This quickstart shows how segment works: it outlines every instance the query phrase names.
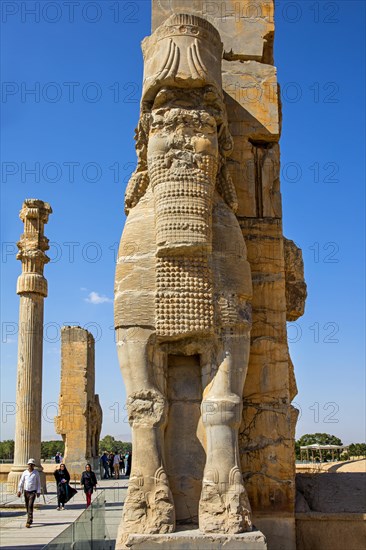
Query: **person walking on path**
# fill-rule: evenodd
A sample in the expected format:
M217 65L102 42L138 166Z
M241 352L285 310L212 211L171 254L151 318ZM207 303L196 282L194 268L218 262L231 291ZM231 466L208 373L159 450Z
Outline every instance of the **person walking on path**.
M121 475L124 475L125 471L125 466L124 457L122 453L122 452L119 453L120 457L120 461L119 465L120 467L120 471Z
M91 496L93 491L97 484L96 474L92 471L90 463L86 463L85 470L82 474L80 484L84 486L84 490L86 497L86 501L87 503L86 508L90 507L91 501Z
M35 468L35 461L32 457L28 461L28 469L24 470L19 483L17 495L20 499L22 493L24 492L24 495L27 512L27 520L26 527L29 528L33 522L33 510L35 498L39 498L41 491L41 485L39 472Z
M65 503L69 501L77 492L76 489L72 488L69 484L70 479L70 475L64 463L61 463L59 469L55 469L54 476L56 481L57 487L57 510L65 510Z
M103 478L106 479L110 478L109 473L109 464L107 452L108 451L104 451L103 455L101 457L100 461L104 470L104 474Z
M127 452L125 459L125 475L129 477L131 472L132 458L132 450L131 452Z
M114 453L110 451L108 459L109 463L110 476L111 478L113 477L114 469Z
M120 461L120 456L117 452L114 456L113 461L114 473L115 479L119 479L119 471L120 465L119 467Z

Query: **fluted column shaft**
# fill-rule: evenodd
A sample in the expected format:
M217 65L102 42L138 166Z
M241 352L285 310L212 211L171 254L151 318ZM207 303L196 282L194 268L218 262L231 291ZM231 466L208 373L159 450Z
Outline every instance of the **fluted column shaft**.
M43 296L32 293L26 293L20 296L18 350L18 365L17 378L16 401L17 408L16 413L14 465L25 465L30 457L35 459L37 466L40 466L41 450L42 392L42 362L43 340L43 320L44 300Z
M47 295L47 282L43 275L44 265L50 261L45 252L49 247L48 240L44 235L44 227L52 210L49 204L37 199L26 199L23 204L20 217L24 224L24 231L18 244L19 252L17 257L22 263L22 274L18 277L17 288L17 293L20 297L18 344L18 355L16 401L15 440L14 463L8 477L8 492L16 491L22 471L26 468L29 458L33 458L40 473L43 490L46 492L46 482L41 463L42 388L43 325L43 317L44 299Z

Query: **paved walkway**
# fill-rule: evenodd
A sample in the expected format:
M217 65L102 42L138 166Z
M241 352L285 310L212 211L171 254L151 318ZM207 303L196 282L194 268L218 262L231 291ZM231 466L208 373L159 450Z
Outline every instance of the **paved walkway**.
M42 494L39 500L36 499L37 506L34 511L34 523L30 529L25 527L26 517L24 506L24 499L12 498L7 497L0 506L0 546L2 550L12 550L16 548L36 550L40 550L78 518L85 508L85 497L83 491L79 489L77 494L66 506L64 511L57 511L57 500L54 482L47 484L48 493L43 501ZM94 499L98 494L99 490L105 490L106 510L106 525L110 539L115 541L122 512L123 503L126 495L128 478L123 478L119 480L102 480L97 483L99 488L94 494Z

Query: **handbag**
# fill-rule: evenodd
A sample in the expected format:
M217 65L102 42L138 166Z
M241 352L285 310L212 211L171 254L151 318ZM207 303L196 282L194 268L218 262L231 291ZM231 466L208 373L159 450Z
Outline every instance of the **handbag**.
M65 503L66 503L77 494L77 490L72 487L67 483L65 487L65 492L66 496Z

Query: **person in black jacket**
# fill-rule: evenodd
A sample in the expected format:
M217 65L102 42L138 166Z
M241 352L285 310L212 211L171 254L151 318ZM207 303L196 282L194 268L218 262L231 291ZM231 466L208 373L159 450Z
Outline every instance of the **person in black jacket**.
M125 475L129 477L131 473L132 457L132 451L131 451L127 453L125 460L126 467L125 468Z
M119 464L120 472L121 475L124 475L125 471L125 465L124 456L121 451L119 454L120 456L120 460Z
M91 496L93 492L94 488L97 484L96 474L92 471L90 463L86 463L85 470L82 474L80 483L84 486L84 491L86 495L86 501L87 503L86 508L90 507L91 501Z
M67 502L78 492L69 485L70 475L64 463L61 463L58 469L55 470L54 475L56 481L57 487L57 510L64 510L66 501Z
M109 454L108 460L110 473L110 477L112 478L114 473L114 454L115 453L111 452Z

